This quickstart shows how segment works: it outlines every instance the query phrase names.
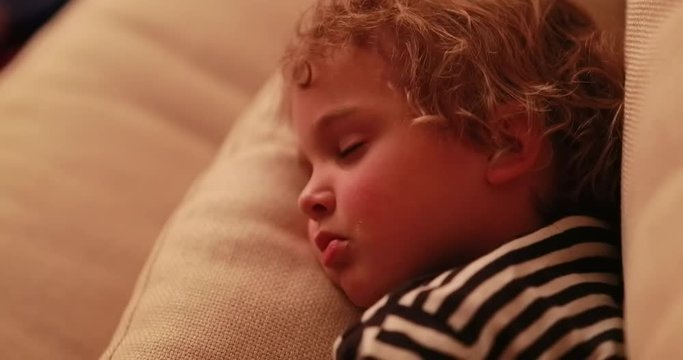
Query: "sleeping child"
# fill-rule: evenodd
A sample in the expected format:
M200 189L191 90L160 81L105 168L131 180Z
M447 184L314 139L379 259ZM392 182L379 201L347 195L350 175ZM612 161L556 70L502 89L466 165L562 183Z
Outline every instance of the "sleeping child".
M284 59L285 107L298 141L301 164L311 175L299 198L299 207L307 217L310 242L325 272L354 305L367 309L358 324L347 330L333 345L336 359L535 359L539 358L598 359L623 358L622 284L619 238L619 205L623 79L621 57L585 12L566 0L320 0L302 19L299 30Z

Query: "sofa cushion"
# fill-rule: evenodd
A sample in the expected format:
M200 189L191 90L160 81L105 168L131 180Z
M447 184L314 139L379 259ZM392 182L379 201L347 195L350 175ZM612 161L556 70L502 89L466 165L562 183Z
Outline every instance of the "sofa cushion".
M73 0L59 17L42 31L9 67L0 72L0 290L0 356L4 359L91 359L100 355L108 343L129 298L138 275L158 233L196 175L210 162L231 124L276 65L294 16L300 9L296 2L249 1L117 0Z
M322 359L330 357L333 338L356 318L356 311L331 284L318 267L304 235L304 222L296 207L296 197L305 180L297 169L294 144L287 124L276 116L280 87L277 77L268 84L233 129L211 168L194 186L160 238L142 276L117 333L103 359Z

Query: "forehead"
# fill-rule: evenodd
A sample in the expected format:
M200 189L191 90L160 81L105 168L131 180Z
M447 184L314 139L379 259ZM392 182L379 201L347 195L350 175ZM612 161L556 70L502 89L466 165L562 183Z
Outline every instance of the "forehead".
M310 61L311 76L310 83L305 86L298 86L294 84L290 86L291 116L295 127L302 122L311 125L315 119L323 118L327 113L339 112L343 108L374 108L388 102L400 101L400 97L391 84L388 65L380 55L372 51L353 48L345 48L334 52L330 56Z
M313 57L309 59L313 73L311 85L320 84L324 84L331 79L342 80L349 77L353 78L360 76L371 81L381 81L385 82L389 80L388 73L389 68L388 64L382 56L376 50L369 48L362 48L354 46L346 46L330 51L326 56L318 57Z

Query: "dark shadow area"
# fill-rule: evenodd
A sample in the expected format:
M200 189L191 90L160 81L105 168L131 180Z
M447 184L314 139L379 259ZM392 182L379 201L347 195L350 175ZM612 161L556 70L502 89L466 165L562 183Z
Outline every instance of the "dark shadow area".
M44 24L66 4L69 0L0 0L0 66L4 66L40 27Z

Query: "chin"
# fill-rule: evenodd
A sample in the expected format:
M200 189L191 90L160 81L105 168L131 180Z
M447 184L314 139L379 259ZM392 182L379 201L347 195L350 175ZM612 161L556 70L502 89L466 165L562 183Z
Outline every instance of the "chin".
M355 287L351 287L340 285L340 287L344 292L351 303L357 307L365 309L370 307L386 294L383 293L376 294L372 292L365 289Z

